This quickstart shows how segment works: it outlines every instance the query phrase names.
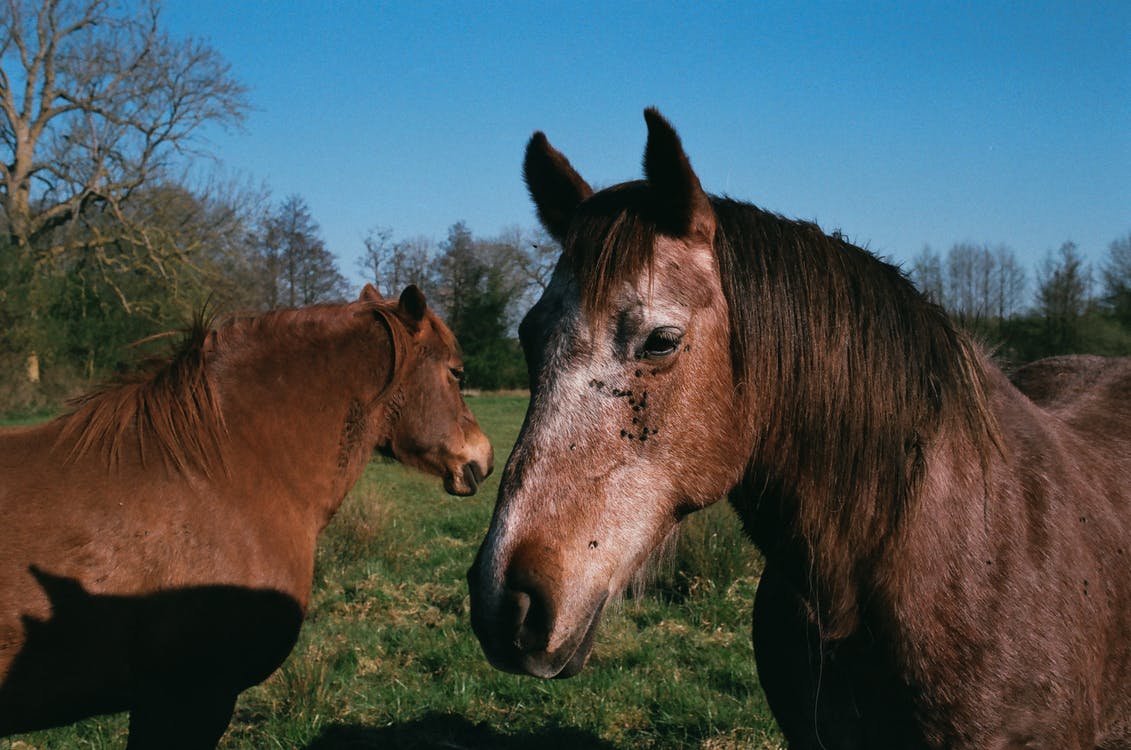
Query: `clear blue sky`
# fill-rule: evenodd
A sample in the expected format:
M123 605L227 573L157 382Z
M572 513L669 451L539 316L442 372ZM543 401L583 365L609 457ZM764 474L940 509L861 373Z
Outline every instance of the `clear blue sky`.
M906 264L927 244L942 252L958 241L1009 245L1031 267L1067 239L1098 263L1112 240L1131 232L1131 2L924 3L572 3L306 2L275 0L166 0L163 21L173 35L203 37L231 63L234 76L248 85L254 109L242 134L210 136L225 169L266 184L277 200L296 192L305 198L346 274L353 275L362 237L372 225L391 226L397 238L424 234L441 241L452 223L463 219L476 235L494 235L507 226L533 227L536 220L521 179L522 149L533 130L543 130L594 187L638 177L645 135L642 108L655 104L674 124L706 189L844 232L858 244Z

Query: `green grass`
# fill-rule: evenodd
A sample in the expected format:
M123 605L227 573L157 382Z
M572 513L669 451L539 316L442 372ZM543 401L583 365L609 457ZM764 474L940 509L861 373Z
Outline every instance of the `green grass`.
M743 540L732 514L723 502L694 516L652 584L606 613L590 665L570 680L543 681L501 673L488 666L470 629L465 575L488 524L498 484L498 471L472 499L446 496L438 481L384 461L374 461L320 540L312 606L294 653L269 680L243 694L221 749L299 748L313 750L441 748L513 750L683 748L780 748L781 741L758 686L749 634L750 614L759 566L753 547ZM124 748L127 718L123 715L91 719L70 727L0 741L0 749ZM494 444L500 469L518 433L526 403L524 396L469 397L469 403Z

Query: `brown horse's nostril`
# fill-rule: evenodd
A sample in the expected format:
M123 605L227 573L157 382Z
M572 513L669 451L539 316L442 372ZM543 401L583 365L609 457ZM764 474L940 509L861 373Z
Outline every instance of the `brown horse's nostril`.
M465 484L469 487L472 493L475 493L484 478L482 471L475 462L470 462L463 465L462 469L462 473Z

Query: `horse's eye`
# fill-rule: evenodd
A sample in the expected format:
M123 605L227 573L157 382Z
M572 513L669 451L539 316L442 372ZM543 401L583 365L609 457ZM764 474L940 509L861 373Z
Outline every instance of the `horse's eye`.
M448 369L456 381L462 383L464 379L464 369L461 367L453 367Z
M640 350L640 355L645 358L658 358L667 356L675 352L679 346L682 339L683 333L680 329L669 326L655 328L647 337Z

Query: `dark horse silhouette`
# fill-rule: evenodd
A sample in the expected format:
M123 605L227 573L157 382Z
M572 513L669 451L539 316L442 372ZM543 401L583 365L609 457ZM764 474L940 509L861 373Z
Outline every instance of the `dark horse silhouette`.
M310 596L316 538L358 478L375 448L440 477L451 494L471 495L492 467L492 449L461 397L458 382L461 365L455 340L414 286L387 302L368 286L356 303L285 310L228 322L212 330L199 320L175 355L148 370L80 399L71 413L41 426L0 430L0 517L5 538L0 548L0 735L54 726L99 713L130 710L129 748L212 748L226 730L238 693L271 674L292 649Z
M551 284L520 326L533 387L526 421L502 479L494 519L469 576L473 624L489 660L499 668L546 677L574 675L588 659L602 608L683 516L726 495L767 560L754 607L753 645L769 705L793 748L1131 748L1131 363L1076 357L1031 365L1016 376L1029 398L893 267L811 225L704 193L673 128L649 109L644 179L595 193L540 132L528 144L524 174L543 223L564 247Z

